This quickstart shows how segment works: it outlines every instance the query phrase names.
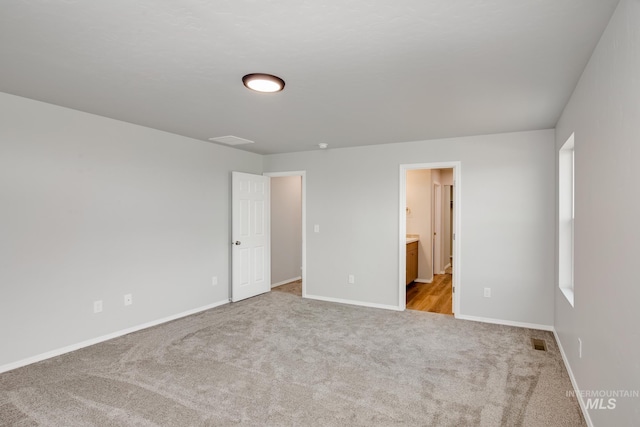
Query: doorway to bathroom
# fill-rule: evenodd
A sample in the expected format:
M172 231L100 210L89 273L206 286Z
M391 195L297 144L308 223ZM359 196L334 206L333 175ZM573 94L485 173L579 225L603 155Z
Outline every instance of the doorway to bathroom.
M400 309L411 309L452 315L459 312L461 291L459 281L460 264L459 259L459 243L460 239L459 226L460 162L444 163L410 164L401 165L400 171L399 284Z

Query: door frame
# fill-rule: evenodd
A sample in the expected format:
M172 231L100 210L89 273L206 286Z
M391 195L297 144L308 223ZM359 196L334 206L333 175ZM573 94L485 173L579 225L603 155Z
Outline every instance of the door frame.
M307 280L306 273L307 269L306 254L306 244L307 240L306 233L306 171L302 170L302 171L269 172L262 173L264 176L273 177L301 176L301 199L302 207L301 205L302 241L302 269L301 273L302 281L302 298L307 298Z
M398 283L399 299L398 308L402 311L406 310L406 223L406 211L407 171L425 169L453 169L453 184L454 220L452 226L454 237L452 244L453 260L452 264L456 267L452 278L452 285L455 289L453 296L454 305L453 309L455 318L462 315L460 309L462 296L461 275L462 268L461 257L461 214L462 210L461 197L461 161L452 161L448 162L399 164L399 219L398 242ZM429 236L430 242L433 236Z

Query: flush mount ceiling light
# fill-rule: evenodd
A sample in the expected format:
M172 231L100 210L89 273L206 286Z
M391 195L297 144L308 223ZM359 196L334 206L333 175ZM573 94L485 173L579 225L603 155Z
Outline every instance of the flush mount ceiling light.
M252 73L244 76L242 79L244 86L254 91L268 93L278 92L284 89L285 83L282 79L274 75L258 73Z

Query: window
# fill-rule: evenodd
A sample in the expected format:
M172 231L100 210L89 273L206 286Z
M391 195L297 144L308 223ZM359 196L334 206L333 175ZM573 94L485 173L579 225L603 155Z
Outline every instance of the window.
M575 176L574 134L572 133L568 140L564 143L559 152L559 257L558 261L559 269L559 286L565 296L571 305L574 306L574 232L575 204L574 200Z

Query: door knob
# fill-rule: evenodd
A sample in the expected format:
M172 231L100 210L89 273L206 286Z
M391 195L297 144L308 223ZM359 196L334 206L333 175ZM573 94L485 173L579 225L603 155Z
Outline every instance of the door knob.
M241 245L241 242L240 241L236 241L232 243L235 245Z

